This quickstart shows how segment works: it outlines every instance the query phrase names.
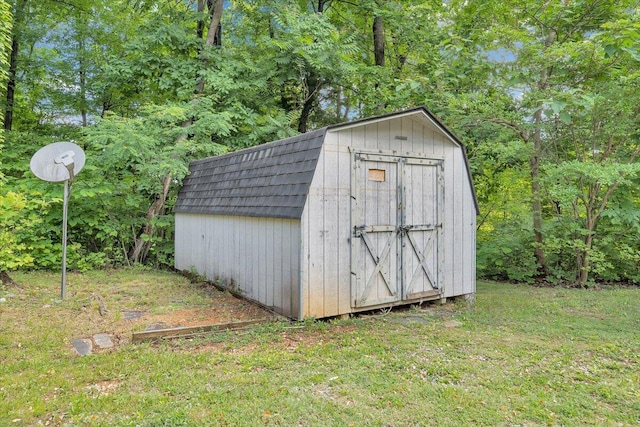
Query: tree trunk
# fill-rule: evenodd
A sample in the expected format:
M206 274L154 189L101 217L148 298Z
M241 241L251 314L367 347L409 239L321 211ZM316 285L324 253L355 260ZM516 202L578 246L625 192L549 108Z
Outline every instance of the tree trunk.
M534 114L534 123L538 125L535 129L533 136L533 152L529 161L531 182L532 200L533 229L535 245L534 254L537 263L539 275L545 277L548 275L548 268L543 246L544 242L544 235L542 230L543 224L540 176L540 160L542 152L542 139L540 127L542 120L542 111L540 110Z
M152 221L164 212L164 206L171 184L172 178L169 174L163 180L162 190L157 199L151 205L147 212L146 219L147 222L141 233L136 239L135 243L129 254L129 259L134 262L141 262L145 260L151 247L151 243L155 230L154 222Z
M602 196L602 199L598 204L597 199L598 195L602 190L600 184L596 184L589 187L588 198L585 202L586 218L585 228L586 234L583 241L584 245L582 250L578 253L577 260L577 266L579 270L578 275L578 282L581 286L585 286L588 280L590 269L590 263L589 256L593 245L593 241L595 237L596 228L603 212L608 204L609 199L618 187L617 183L610 186Z
M208 0L210 21L209 28L205 42L205 48L213 46L219 46L221 38L219 34L221 27L221 19L223 11L224 0ZM205 82L204 78L202 78L198 81L195 94L203 94ZM208 52L205 52L202 59L204 63L208 62Z
M79 50L78 55L79 79L80 101L80 109L83 127L87 127L87 114L88 106L86 92L87 87L86 76L86 57L85 34L87 34L88 25L86 25L84 13L80 18L77 18L82 20L77 29L78 47Z
M0 271L0 285L10 286L15 287L21 287L18 283L13 280L6 271Z
M308 124L311 113L315 107L318 95L321 88L321 82L314 70L310 70L306 79L306 87L307 91L298 122L298 132L305 133L308 131Z
M167 174L163 179L162 184L162 189L160 193L148 209L146 216L146 224L143 228L139 236L137 236L133 247L129 254L129 259L134 262L143 262L146 258L150 250L155 230L154 220L164 212L165 204L173 178L171 174ZM211 18L209 29L205 43L205 47L212 47L220 38L216 36L220 28L224 0L208 0L209 10L209 15ZM203 94L205 81L202 77L196 84L195 95ZM193 119L189 119L182 123L182 128L187 128L193 123ZM205 64L209 59L206 52L202 60ZM187 138L184 134L178 139Z
M19 53L20 39L20 29L24 15L24 10L28 0L21 0L16 5L13 16L13 21L11 39L11 50L9 64L8 77L6 89L4 124L4 130L11 131L13 124L13 114L15 102L15 92L17 81L17 69Z
M542 277L547 277L549 272L544 250L543 218L542 211L542 203L540 177L540 162L542 155L542 134L541 127L543 123L543 113L541 108L534 114L533 150L533 152L529 161L532 193L532 205L533 229L535 245L534 254L538 268L538 275ZM548 86L548 82L553 69L551 65L542 69L537 85L537 90L544 91ZM551 47L556 39L556 34L554 30L551 30L545 40L545 48Z
M209 13L211 20L209 30L207 35L206 44L208 46L221 46L222 35L221 30L221 19L223 11L224 0L208 0Z
M306 90L305 97L298 121L297 129L299 133L305 133L308 131L311 114L316 105L317 98L322 86L322 82L315 70L311 69L306 73L308 74L303 82ZM319 13L323 13L326 5L331 1L329 0L318 0L316 12Z
M86 127L88 123L87 117L88 115L87 111L86 90L86 75L85 71L81 69L80 74L80 85L81 109L81 113L82 127ZM81 68L84 66L81 63Z
M298 122L298 126L297 129L299 133L306 133L308 130L308 123L310 116L310 114L313 108L312 103L312 99L310 96L304 103L300 115Z
M590 265L589 255L592 247L593 241L594 224L588 224L587 229L588 234L584 238L584 246L580 253L578 257L578 265L579 271L578 278L578 282L581 286L585 286L588 280ZM587 221L589 223L592 221Z
M381 7L381 2L378 0L375 3L375 8L373 12L374 16L372 29L375 66L380 67L385 67L385 46L384 23L382 17L376 14L377 13L376 9ZM380 87L380 81L376 81L375 86L376 93L378 92ZM382 111L386 107L386 103L381 102L379 107ZM382 100L385 98L381 97L378 99Z
M19 44L18 37L14 34L12 38L10 61L6 91L4 122L4 130L11 131L13 124L13 114L15 95L16 81L17 63Z
M316 12L321 13L323 13L325 5L329 3L332 0L318 0Z
M204 32L205 22L200 16L197 23L196 34L196 35L198 39L202 39L203 37ZM198 0L197 3L197 10L199 14L204 14L205 6L205 0Z
M373 23L373 40L374 48L375 66L385 67L385 51L384 28L383 19L379 16L375 16Z

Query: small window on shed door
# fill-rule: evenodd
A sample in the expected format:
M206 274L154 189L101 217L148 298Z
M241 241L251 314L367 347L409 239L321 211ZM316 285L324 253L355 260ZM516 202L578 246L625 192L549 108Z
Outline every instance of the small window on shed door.
M371 181L381 182L385 182L386 178L386 171L383 169L378 169L370 168L368 171L368 179Z

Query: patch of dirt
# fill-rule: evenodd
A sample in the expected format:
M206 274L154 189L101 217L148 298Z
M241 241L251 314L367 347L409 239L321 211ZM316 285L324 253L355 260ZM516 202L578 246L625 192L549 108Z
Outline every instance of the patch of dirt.
M255 304L232 295L226 292L213 292L209 295L211 303L206 307L183 308L171 310L164 313L153 313L149 311L142 311L133 309L127 310L120 310L120 320L114 322L107 326L108 330L102 332L111 335L116 346L130 342L133 331L138 331L179 327L201 326L223 324L243 321L275 318L277 315ZM130 315L135 312L135 316Z
M157 314L145 313L137 320L151 325L159 323L165 324L169 327L188 326L197 326L219 324L242 321L269 318L273 317L273 314L262 308L254 304L239 299L225 293L221 292L213 295L214 300L208 308L179 309L165 314Z
M75 329L74 338L89 338L96 334L104 334L111 337L114 347L95 350L99 352L117 351L118 347L131 342L134 332L148 331L178 327L196 327L266 319L285 319L256 304L210 286L203 286L201 290L205 300L192 307L188 305L188 298L183 301L179 293L172 295L164 294L153 308L148 304L138 306L134 298L116 302L112 299L104 298L93 292L86 298L81 310L70 323L70 329ZM288 327L280 333L280 339L273 344L295 351L300 347L321 345L328 337L322 330L310 330L299 324ZM422 321L445 319L450 318L455 309L455 304L425 304L421 306L409 308L405 307L395 307L392 313L418 317ZM190 349L198 351L214 351L227 347L224 343L205 343L204 348ZM392 310L376 311L357 314L362 318L386 316ZM335 331L346 327L333 325L331 329ZM422 319L428 313L428 319ZM356 326L350 325L347 330Z

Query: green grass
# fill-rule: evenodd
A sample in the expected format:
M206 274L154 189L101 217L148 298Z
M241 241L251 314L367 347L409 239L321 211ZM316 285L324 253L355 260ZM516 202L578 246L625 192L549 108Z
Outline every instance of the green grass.
M114 350L81 357L73 354L69 341L80 334L95 333L118 322L118 310L134 308L160 312L177 308L207 306L211 292L170 273L134 269L71 275L69 289L72 295L63 302L58 301L59 279L55 274L33 273L12 275L25 289L0 288L0 297L8 298L0 307L0 425L73 425L178 426L205 425L358 426L575 425L620 426L640 424L640 288L581 290L479 282L476 306L459 303L393 311L385 316L370 316L326 322L274 323L245 331L151 344L121 344ZM90 295L101 294L109 308L111 320L88 314L95 312ZM442 322L455 319L462 325L446 329Z

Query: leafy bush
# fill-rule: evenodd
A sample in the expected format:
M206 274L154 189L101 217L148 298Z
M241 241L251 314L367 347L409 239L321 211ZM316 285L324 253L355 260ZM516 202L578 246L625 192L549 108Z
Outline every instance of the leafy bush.
M536 266L533 254L533 248L530 237L532 233L530 227L521 222L500 222L491 230L486 229L478 231L477 260L477 270L479 276L496 280L511 280L523 282L532 282L536 274Z
M37 217L25 213L29 203L24 195L11 191L2 191L5 189L0 186L0 223L4 224L0 232L0 272L5 271L9 271L33 265L34 258L30 252L30 247L18 237L18 233L37 225Z

